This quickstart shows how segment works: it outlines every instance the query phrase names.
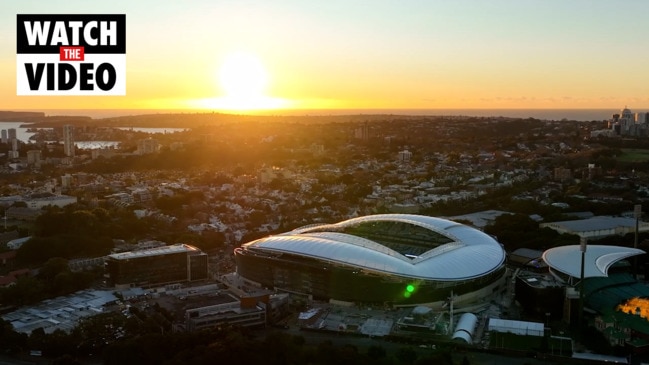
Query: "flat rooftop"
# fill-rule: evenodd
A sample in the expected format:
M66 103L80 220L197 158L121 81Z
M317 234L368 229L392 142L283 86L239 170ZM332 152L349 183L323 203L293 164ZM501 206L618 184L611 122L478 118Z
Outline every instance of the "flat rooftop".
M15 331L28 334L38 328L43 328L46 333L51 333L58 329L69 332L75 327L81 318L95 315L103 312L103 306L107 303L117 300L112 291L92 290L86 290L69 295L46 300L34 306L21 308L13 312L8 313L2 316L3 319L11 323Z
M107 257L118 260L123 260L154 256L164 255L177 253L188 252L196 252L200 250L193 246L185 244L176 244L174 245L164 246L142 250L111 254Z

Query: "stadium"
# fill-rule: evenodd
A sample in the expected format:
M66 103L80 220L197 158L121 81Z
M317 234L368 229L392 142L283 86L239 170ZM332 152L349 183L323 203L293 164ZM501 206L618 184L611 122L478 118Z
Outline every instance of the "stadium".
M246 243L235 250L238 276L266 288L303 295L313 299L353 303L368 303L396 306L426 305L434 308L446 305L451 297L456 308L486 302L505 285L505 252L499 243L490 236L478 230L456 222L427 216L403 214L381 214L355 218L332 224L311 225Z

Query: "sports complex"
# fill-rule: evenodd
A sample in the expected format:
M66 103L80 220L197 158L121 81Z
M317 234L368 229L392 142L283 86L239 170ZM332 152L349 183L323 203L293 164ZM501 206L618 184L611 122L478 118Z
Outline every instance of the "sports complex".
M491 295L504 288L506 269L506 254L501 245L492 237L478 230L456 222L434 217L406 214L381 214L358 217L332 224L311 225L246 243L235 250L238 276L263 287L306 296L313 299L341 302L382 304L389 306L403 306L426 305L432 307L443 307L452 297L455 307L469 306L488 301Z

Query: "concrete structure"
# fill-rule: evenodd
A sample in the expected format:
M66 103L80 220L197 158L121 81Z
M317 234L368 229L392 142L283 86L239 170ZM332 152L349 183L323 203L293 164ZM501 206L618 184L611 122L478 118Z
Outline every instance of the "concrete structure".
M412 306L423 304L434 308L443 306L452 291L456 306L468 305L486 300L503 285L505 272L505 253L500 244L491 237L477 230L458 223L438 218L404 214L384 214L355 218L335 224L315 225L304 227L285 233L250 242L235 250L238 275L261 286L320 299L347 302L379 303L397 306Z
M112 291L86 290L63 297L59 297L41 302L40 304L30 307L24 307L12 312L2 315L2 318L10 323L16 332L28 334L38 328L42 328L48 334L52 333L57 330L62 330L69 333L77 324L79 320L85 317L92 316L103 312L103 306L108 303L116 301L117 298Z
M208 279L207 260L207 255L195 247L184 244L175 244L177 245L164 246L150 249L112 254L106 258L106 268L109 278L109 284L119 288L133 287L137 286L148 287L173 283L190 282Z
M137 154L141 155L154 153L158 152L159 148L159 146L158 141L154 139L149 138L147 139L138 140L137 145Z
M74 132L74 126L70 125L64 125L63 128L64 153L66 157L75 157Z
M40 167L41 163L41 151L39 150L31 150L27 151L27 164L29 165L33 165L36 167Z
M543 323L520 321L510 320L506 320L495 318L489 318L488 330L492 331L517 334L518 335L523 335L536 336L540 337L544 335L544 329L545 327Z
M263 184L267 184L278 178L287 180L293 178L293 174L289 170L278 167L272 166L274 167L264 167L260 169L259 174L259 182Z
M54 206L63 207L77 202L77 197L64 195L44 195L40 196L33 196L26 199L24 201L27 205L27 207L32 209L39 210L47 206Z
M583 238L591 239L614 235L623 235L635 232L636 220L632 218L603 216L596 216L589 219L566 221L543 223L539 224L541 228L550 228L562 234L567 233L577 235ZM649 231L649 222L644 222L640 221L638 226L639 232L645 232Z
M262 327L266 325L266 311L263 306L257 305L250 307L243 306L241 302L235 300L233 302L191 309L185 311L185 320L186 330L191 332L223 325L230 325L240 327Z
M464 221L469 222L475 228L482 230L487 226L493 224L498 217L504 214L514 214L509 212L497 210L485 210L487 211L482 211L468 214L449 217L446 217L447 219L455 221L464 222Z
M72 186L73 180L73 176L69 174L67 174L62 176L61 177L61 186L64 188L69 188Z
M412 152L411 152L407 150L403 150L398 152L398 161L407 162L408 160L409 162L412 157Z

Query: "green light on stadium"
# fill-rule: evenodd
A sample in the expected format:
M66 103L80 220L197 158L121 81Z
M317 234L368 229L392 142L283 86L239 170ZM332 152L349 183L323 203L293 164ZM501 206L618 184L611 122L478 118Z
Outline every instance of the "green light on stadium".
M407 284L406 291L409 293L413 293L415 289L415 287L411 284L409 284L408 286Z

